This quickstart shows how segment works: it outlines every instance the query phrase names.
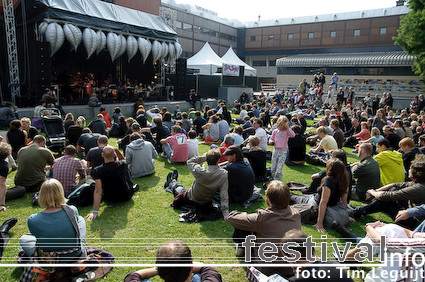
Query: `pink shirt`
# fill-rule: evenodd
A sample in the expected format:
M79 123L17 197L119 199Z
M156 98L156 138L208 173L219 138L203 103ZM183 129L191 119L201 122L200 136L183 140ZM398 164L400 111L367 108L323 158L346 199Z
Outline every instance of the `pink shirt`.
M164 140L172 147L172 151L171 160L174 162L186 162L188 159L188 148L187 139L185 135L181 133L178 133L174 135L168 137Z
M275 149L288 149L288 141L289 137L294 137L295 135L294 131L290 128L289 128L286 130L282 131L277 129L273 130L272 135L270 138L270 140L274 142L274 145Z

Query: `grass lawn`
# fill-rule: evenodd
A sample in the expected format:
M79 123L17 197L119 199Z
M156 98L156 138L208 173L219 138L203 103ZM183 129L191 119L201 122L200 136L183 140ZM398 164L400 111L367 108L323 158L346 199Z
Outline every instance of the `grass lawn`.
M173 199L172 194L165 192L163 186L167 174L174 169L179 170L179 181L186 187L190 187L194 178L190 173L186 165L174 165L162 157L158 157L156 161L156 171L154 175L133 180L140 185L140 189L129 202L117 204L102 203L99 209L99 217L95 220L87 223L87 245L103 249L113 253L116 257L115 263L130 264L154 263L154 259L158 246L163 242L170 239L182 239L188 243L191 248L194 260L209 263L240 263L235 257L235 250L232 238L233 228L222 219L217 221L196 223L179 223L178 216L180 212L169 207ZM0 223L11 217L18 217L18 223L11 231L11 238L3 255L2 264L16 263L17 255L20 250L18 240L21 235L28 232L26 221L29 215L42 211L41 207L32 207L31 194L26 194L24 198L7 202L8 210L0 213ZM284 166L283 177L285 181L294 181L309 184L311 174L321 171L324 168L308 165L301 167L292 168ZM217 267L225 281L233 282L248 281L245 277L246 269L242 267ZM381 214L375 214L371 216L367 216L355 223L350 223L349 228L359 235L365 235L363 227L365 223L377 220L392 222L388 216ZM105 281L122 281L125 275L141 267L115 267L106 277ZM0 281L18 281L23 268L7 267L0 270ZM244 211L251 213L257 209L267 207L266 202L259 202L245 210L239 205L231 205L230 209ZM312 226L303 225L303 231L314 238L320 238L321 234L316 231ZM337 238L338 234L327 228L329 241L345 243ZM91 212L92 206L78 209L81 216L85 216ZM359 159L347 148L348 160L353 163ZM11 172L8 177L8 187L13 187L13 178L15 173ZM200 155L208 151L209 147L201 144L199 148ZM117 138L110 138L110 144L116 146ZM360 205L360 202L351 202L352 205ZM155 277L152 281L161 281Z

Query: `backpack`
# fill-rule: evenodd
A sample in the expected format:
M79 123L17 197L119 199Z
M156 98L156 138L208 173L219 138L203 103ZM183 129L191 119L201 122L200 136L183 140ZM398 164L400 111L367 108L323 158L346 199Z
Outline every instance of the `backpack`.
M92 204L93 202L93 195L95 187L95 181L92 179L88 179L85 183L81 185L68 195L68 200L67 204L71 205L80 206L88 206Z

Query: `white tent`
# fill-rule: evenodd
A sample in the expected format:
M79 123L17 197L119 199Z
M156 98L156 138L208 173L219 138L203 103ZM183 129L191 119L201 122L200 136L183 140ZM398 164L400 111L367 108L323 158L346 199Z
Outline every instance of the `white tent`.
M234 52L232 46L228 49L228 51L222 56L221 60L222 58L223 63L228 64L235 65L244 66L245 70L245 76L256 76L256 69L247 64L240 59Z
M202 49L197 53L193 56L187 59L187 67L200 70L199 74L212 75L217 72L217 68L222 67L223 61L215 52L211 47L207 41Z

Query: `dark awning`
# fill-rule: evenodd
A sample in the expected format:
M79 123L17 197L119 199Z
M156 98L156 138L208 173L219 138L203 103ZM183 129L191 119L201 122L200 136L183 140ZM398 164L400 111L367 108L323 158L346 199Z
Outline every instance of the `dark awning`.
M80 26L101 29L101 30L134 35L163 40L176 41L177 35L175 31L170 27L158 16L116 5L97 0L34 0L35 4L33 7L37 11L32 11L32 16L37 18L36 21L40 21L46 18L66 23L71 23Z
M277 59L276 64L279 67L375 67L398 66L411 66L415 58L416 57L408 55L405 51L399 51L395 52L382 52L360 53L345 53L323 54L306 54L290 56L283 58Z

